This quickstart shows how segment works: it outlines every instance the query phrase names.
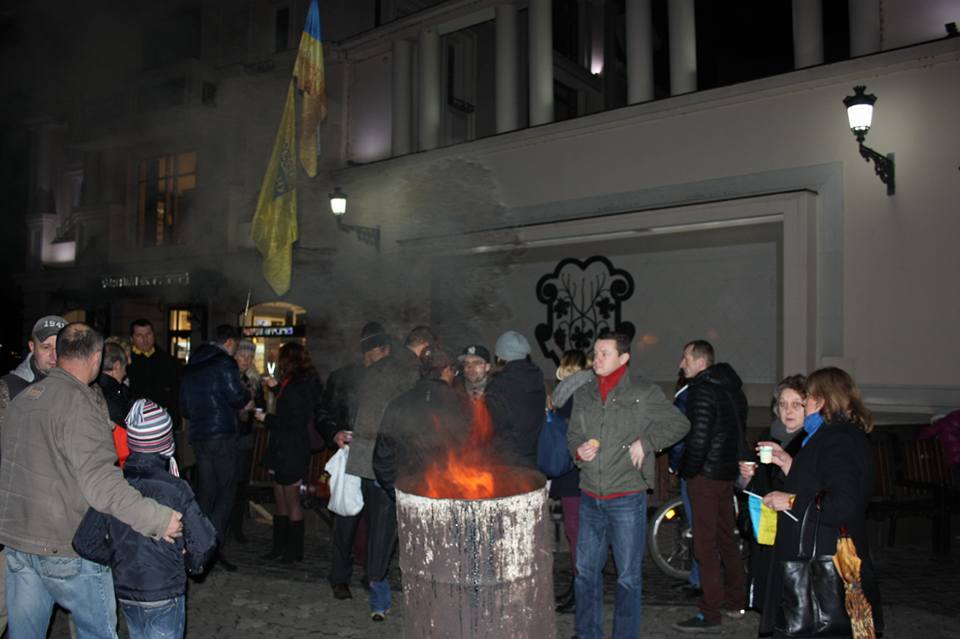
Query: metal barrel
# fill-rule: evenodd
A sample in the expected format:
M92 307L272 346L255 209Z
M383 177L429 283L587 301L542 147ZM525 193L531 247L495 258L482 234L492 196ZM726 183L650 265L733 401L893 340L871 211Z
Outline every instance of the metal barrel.
M405 601L404 622L407 639L509 637L547 639L555 637L552 540L548 492L545 486L527 493L499 498L477 500L435 499L397 491L397 508L400 560Z

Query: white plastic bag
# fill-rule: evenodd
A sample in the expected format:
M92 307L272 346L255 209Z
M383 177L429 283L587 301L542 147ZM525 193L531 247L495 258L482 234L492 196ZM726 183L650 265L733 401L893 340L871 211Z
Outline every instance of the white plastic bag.
M359 476L349 474L345 472L349 451L349 446L345 446L337 451L328 461L325 466L325 470L329 473L330 497L328 508L333 513L344 516L352 516L358 514L363 509L363 499L361 489L361 480Z

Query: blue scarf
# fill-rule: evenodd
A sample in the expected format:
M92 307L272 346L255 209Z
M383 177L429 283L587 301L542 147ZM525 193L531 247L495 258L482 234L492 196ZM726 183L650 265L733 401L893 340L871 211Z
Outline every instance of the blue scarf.
M818 412L806 416L804 420L803 429L806 433L806 435L801 444L801 447L805 447L810 440L824 423L822 415Z

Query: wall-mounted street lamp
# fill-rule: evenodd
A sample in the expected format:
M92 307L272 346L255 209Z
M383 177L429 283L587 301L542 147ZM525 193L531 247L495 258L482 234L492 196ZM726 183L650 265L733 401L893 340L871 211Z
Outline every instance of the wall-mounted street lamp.
M338 227L342 231L346 233L355 233L359 240L362 242L375 247L378 253L380 250L380 226L370 227L346 224L342 222L343 217L346 213L347 203L347 196L339 187L335 187L333 192L329 196L331 211L336 218Z
M871 126L874 106L877 99L874 95L865 93L866 87L862 85L854 86L854 95L845 97L843 102L847 110L848 120L850 128L859 143L859 153L866 160L874 163L875 172L882 182L887 185L887 194L892 196L895 192L894 153L883 155L865 145L864 140Z

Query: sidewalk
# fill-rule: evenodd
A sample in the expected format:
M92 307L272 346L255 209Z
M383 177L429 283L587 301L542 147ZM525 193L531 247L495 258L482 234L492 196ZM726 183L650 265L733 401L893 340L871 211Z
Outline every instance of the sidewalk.
M346 637L360 639L402 638L403 600L395 561L390 577L394 591L394 606L385 623L371 622L365 592L359 584L359 569L352 582L353 600L335 601L325 578L330 564L329 529L314 517L308 520L306 561L292 567L261 561L258 557L268 549L270 530L265 524L248 523L247 529L251 542L244 546L233 543L228 549L228 557L240 567L234 574L215 568L202 583L191 582L188 597L187 637L197 638L274 637L281 639L307 637ZM882 551L878 563L887 621L886 637L936 639L958 636L956 625L960 615L960 576L951 563L930 560L927 548L907 547ZM642 638L657 639L679 636L670 625L695 613L695 604L684 599L681 592L647 560L644 569L644 612ZM758 617L750 612L743 620L725 622L722 632L724 637L750 639L756 638ZM557 590L564 588L569 579L569 554L556 554ZM567 639L574 634L574 615L557 615L557 638ZM68 639L66 615L57 614L50 637ZM609 634L614 585L613 569L608 566L607 629Z

